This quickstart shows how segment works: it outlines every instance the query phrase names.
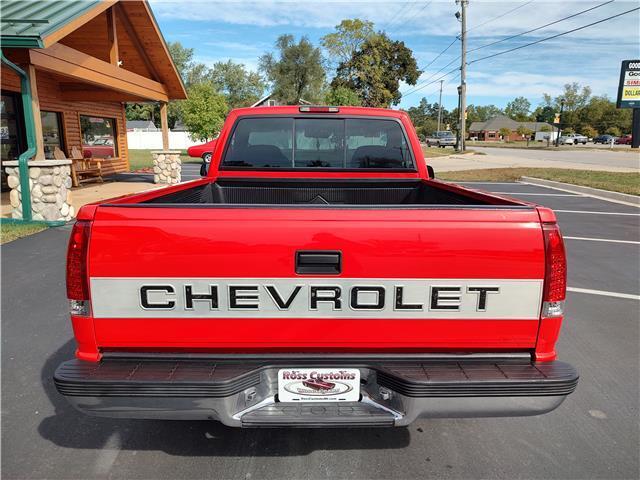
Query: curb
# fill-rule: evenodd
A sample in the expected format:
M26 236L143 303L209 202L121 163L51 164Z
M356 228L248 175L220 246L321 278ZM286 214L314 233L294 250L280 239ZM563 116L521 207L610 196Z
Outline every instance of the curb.
M593 197L634 206L640 207L640 196L615 192L589 187L575 185L566 183L524 176L519 180L522 183L547 187L572 193L583 194Z

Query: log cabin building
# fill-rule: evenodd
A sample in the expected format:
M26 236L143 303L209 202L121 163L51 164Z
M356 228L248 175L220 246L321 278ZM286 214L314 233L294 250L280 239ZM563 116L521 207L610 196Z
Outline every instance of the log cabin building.
M3 0L0 4L1 47L3 57L1 73L1 161L14 160L27 149L25 112L22 85L28 82L36 145L34 160L52 159L56 147L70 157L72 148L79 149L85 157L101 158L103 173L107 175L128 170L129 166L126 131L125 102L160 102L164 149L169 148L166 106L169 100L186 98L185 88L148 3L143 0L119 0L33 1Z

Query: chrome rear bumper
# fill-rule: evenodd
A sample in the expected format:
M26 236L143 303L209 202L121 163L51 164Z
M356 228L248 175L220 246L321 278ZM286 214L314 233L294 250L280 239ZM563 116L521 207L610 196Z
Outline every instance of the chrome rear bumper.
M518 416L543 414L556 408L576 387L578 375L574 368L563 362L533 363L524 357L446 356L420 358L377 356L314 357L299 355L282 358L233 360L229 358L106 358L97 364L73 360L61 364L54 376L56 388L79 410L87 414L106 417L162 419L212 419L230 426L265 427L404 426L418 418ZM361 402L295 404L277 401L277 372L281 367L324 366L359 368L361 373Z

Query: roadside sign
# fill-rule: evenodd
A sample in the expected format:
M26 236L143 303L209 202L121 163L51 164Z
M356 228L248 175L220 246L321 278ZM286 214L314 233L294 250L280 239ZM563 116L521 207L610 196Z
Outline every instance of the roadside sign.
M560 124L560 114L556 113L554 117L554 119L553 123L556 124Z
M617 108L640 108L640 60L626 60L622 62L617 99Z

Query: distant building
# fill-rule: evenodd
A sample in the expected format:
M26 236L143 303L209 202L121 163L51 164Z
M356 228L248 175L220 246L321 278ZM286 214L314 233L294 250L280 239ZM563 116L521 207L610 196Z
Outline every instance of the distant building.
M187 127L179 120L177 120L174 125L174 127L170 130L173 132L187 132L189 131Z
M128 132L133 131L157 131L159 130L152 121L146 120L148 121L142 120L126 120L126 127Z
M547 129L552 132L553 128L549 123L543 122L518 122L504 115L499 115L484 122L472 122L468 130L469 136L481 141L501 141L500 129L508 128L511 132L508 138L503 139L510 141L519 141L526 140L521 134L517 133L518 128L522 126L532 131L532 137L535 133Z

